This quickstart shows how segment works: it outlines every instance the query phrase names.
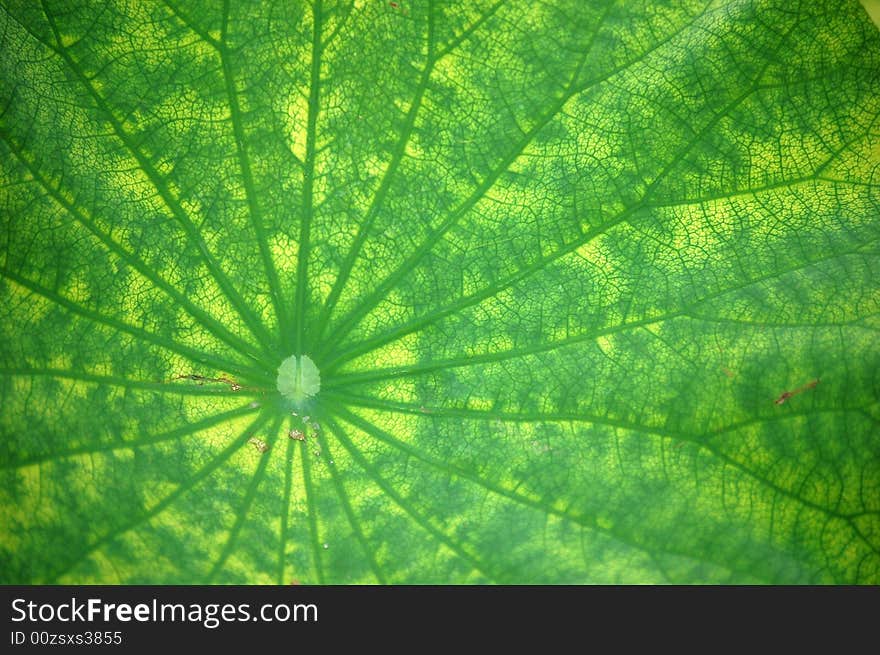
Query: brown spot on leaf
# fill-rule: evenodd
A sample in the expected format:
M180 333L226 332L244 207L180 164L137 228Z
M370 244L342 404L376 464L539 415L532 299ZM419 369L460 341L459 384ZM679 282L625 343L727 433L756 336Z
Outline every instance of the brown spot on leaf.
M791 391L785 391L773 402L777 405L782 405L790 398L805 391L812 389L818 385L820 379L815 379Z

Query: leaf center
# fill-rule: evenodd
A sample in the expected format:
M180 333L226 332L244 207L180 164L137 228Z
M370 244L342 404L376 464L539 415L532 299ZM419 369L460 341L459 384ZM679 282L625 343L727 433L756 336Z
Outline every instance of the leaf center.
M316 395L320 389L320 372L311 358L306 355L291 355L282 362L278 369L277 382L277 388L281 395L299 405Z

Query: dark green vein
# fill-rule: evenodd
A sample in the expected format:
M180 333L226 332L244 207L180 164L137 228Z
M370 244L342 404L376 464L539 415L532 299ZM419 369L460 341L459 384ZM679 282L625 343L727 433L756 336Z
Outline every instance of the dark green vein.
M448 474L458 476L471 481L489 491L550 514L573 521L591 529L601 531L630 546L647 552L646 547L626 536L598 525L594 517L576 516L524 496L487 481L462 468L426 455L418 449L396 439L367 420L342 407L336 407L335 414L379 440ZM705 442L696 442L697 446L725 464L781 495L819 513L844 521L873 552L880 552L855 525L854 519L863 514L844 514L818 504L774 483L766 477Z
M462 408L439 408L371 399L338 392L327 392L332 397L337 397L351 406L422 416L426 418L455 418L467 420L496 421L519 423L563 421L574 423L585 423L627 430L632 432L690 443L731 465L750 477L772 488L782 494L810 508L836 518L851 522L859 514L844 514L818 504L777 485L759 473L751 470L711 444L707 437L743 428L751 424L794 417L794 412L784 417L760 417L729 426L709 431L704 435L683 433L677 430L665 430L619 420L570 412L500 412ZM858 411L858 408L826 410L834 413ZM334 413L344 413L344 404L339 403L334 406ZM817 410L811 410L809 414L815 414Z
M123 524L115 528L74 554L72 559L50 576L49 582L54 583L95 551L127 532L147 522L165 510L179 498L192 489L226 462L245 444L252 433L269 418L268 414L262 412L239 436L216 457L203 467L191 478L184 483L180 484L176 490L164 498L148 511L135 517Z
M0 126L0 136L8 145L17 158L27 169L43 189L70 215L97 238L110 251L137 271L147 280L164 293L206 328L210 334L259 363L267 365L261 354L251 343L247 342L231 332L219 321L211 315L195 305L191 300L158 274L140 258L126 249L98 226L95 221L66 199L59 189L52 185L24 155L23 151L12 139L6 130Z
M322 51L326 51L330 45L342 31L345 25L351 17L352 10L354 9L354 0L350 0L345 7L344 14L340 16L341 12L337 9L334 13L336 14L336 18L333 29L329 35L322 42Z
M216 576L221 570L234 549L238 538L256 494L258 488L265 476L266 469L270 458L269 453L262 453L256 470L251 479L245 495L237 512L235 521L220 555L208 575L206 584L212 584ZM271 451L277 438L281 419L276 417L270 428L267 443Z
M314 571L319 584L325 584L325 577L323 569L319 532L318 534L316 499L311 479L311 465L305 441L300 441L300 457L302 464L302 473L308 511L308 519Z
M793 419L822 415L845 414L849 413L858 414L866 418L871 419L862 406L819 407L813 406L794 409L790 407L784 411L772 404L777 411L772 414L753 417L708 430L706 434L708 438L733 432L756 425L787 421ZM771 406L772 396L767 398L767 405Z
M207 32L198 27L194 20L174 3L169 0L162 0L162 2L186 27L215 49L219 50L221 44Z
M808 261L799 262L795 265L776 269L768 274L751 278L740 284L727 287L703 296L679 309L647 317L643 319L577 335L558 340L491 353L468 355L431 362L424 362L411 365L335 374L322 387L327 390L402 376L412 376L436 371L489 363L494 363L516 358L550 351L641 327L678 318L687 318L700 321L721 322L721 319L713 319L692 315L694 310L704 304L763 282L777 279L787 274L804 270L816 265L861 253L869 246L880 241L880 237L860 244L852 250L832 252ZM324 368L329 375L339 367L331 365ZM768 324L761 327L789 327ZM868 330L874 329L867 326L856 326Z
M772 191L783 189L789 189L803 184L814 183L821 181L839 184L848 183L845 181L828 179L819 177L815 174L778 181L751 188L732 190L710 195L655 202L647 202L644 206L652 209L673 208L698 205L727 200L733 200L740 197L755 196Z
M373 337L365 339L339 352L324 368L329 374L341 364L426 327L448 316L480 303L494 296L516 284L541 272L554 262L568 255L642 211L663 180L671 174L677 164L722 120L760 88L755 84L734 99L712 117L675 155L646 188L639 201L602 225L588 230L579 238L486 288ZM356 321L348 323L348 327L332 335L330 343L338 343L360 320L371 312L409 271L416 266L417 261L409 261L408 267L402 267L385 281L395 278L392 285L383 291L384 281L360 308L351 314L358 316ZM551 114L556 113L566 102L562 102ZM432 244L425 241L426 253Z
M361 527L360 522L354 512L343 482L340 477L335 466L328 466L332 481L348 521L369 563L371 569L377 581L381 584L387 584L387 579L380 567ZM321 450L329 461L333 461L333 456L328 441L324 437L323 430L313 432L320 446ZM334 425L330 420L330 426Z
M327 391L326 397L342 401L335 406L346 405L421 416L425 418L455 418L480 421L497 421L517 423L563 422L588 423L599 426L610 427L668 438L674 437L686 441L699 443L700 435L692 434L685 434L666 429L638 424L613 418L586 414L582 412L537 411L529 412L515 412L439 407L384 400L366 397L339 390Z
M285 581L286 555L288 538L287 534L292 493L292 486L295 442L292 439L288 439L286 450L286 458L284 468L285 475L282 496L283 501L281 515L279 545L278 579L277 584L282 585L286 584Z
M772 322L723 317L715 317L693 314L682 314L693 320L703 322L736 325L761 329L803 329L836 328L845 327L877 332L880 328L874 326L859 324L867 319L878 317L877 312L844 321L817 321L813 323L790 321Z
M699 443L700 448L708 452L722 462L781 495L819 513L845 522L850 528L869 549L876 554L880 554L880 546L871 543L867 536L861 531L855 523L855 519L865 513L847 514L819 504L785 487L781 486L762 473L751 469L742 463L713 446L708 442Z
M581 86L576 85L597 35L610 10L610 5L595 30L565 92L524 136L523 138L498 166L490 173L465 202L456 209L437 229L433 230L413 254L389 276L378 285L359 305L343 318L328 340L330 344L337 344L365 317L371 313L396 286L432 249L434 244L465 214L482 199L543 128L557 115L572 98L604 83L629 68L669 42L686 28L697 21L706 10L708 5L687 24L653 45L634 59L616 67L599 77L590 80ZM637 205L625 211L600 229L605 229L624 220L639 207ZM591 231L584 236L588 240L595 236ZM539 269L544 267L543 260L538 260ZM582 245L584 241L571 248L573 250ZM566 248L558 256L568 253ZM319 355L327 355L325 348ZM338 356L333 362L340 361Z
M405 455L410 456L445 474L466 480L495 495L546 514L550 514L589 529L607 534L616 540L634 549L648 553L647 547L639 543L629 536L598 525L595 515L573 514L537 500L523 495L480 477L464 468L433 457L394 437L371 422L344 408L338 408L335 414L341 419Z
M229 10L229 0L224 0L220 43L218 48L223 74L240 171L251 223L256 237L263 266L267 279L270 297L276 313L280 335L288 334L289 328L288 319L283 300L283 293L275 264L269 249L264 223L264 217L260 206L252 172L236 85L230 57L231 53L227 42Z
M435 65L438 60L434 54L434 1L429 0L427 36L427 58L418 81L415 94L405 118L404 124L383 177L368 209L358 228L356 235L341 265L340 270L320 314L315 331L315 339L320 340L340 296L344 289L363 246L382 207L412 135L417 117Z
M321 338L354 267L355 263L391 187L412 135L418 113L422 106L422 102L436 64L452 52L492 17L506 0L499 1L492 6L476 21L452 41L439 53L434 54L435 42L434 33L435 29L434 4L431 0L428 11L427 58L397 143L392 152L392 157L353 242L340 268L339 274L324 305L317 323L316 340Z
M192 435L236 418L244 416L257 410L249 407L242 407L205 418L201 420L164 433L143 439L127 441L117 441L104 443L90 444L78 447L57 450L39 455L35 455L17 460L0 464L0 470L18 469L37 464L51 463L66 458L124 449L133 449L146 447Z
M789 498L823 514L851 523L858 514L845 514L818 504L776 484L760 473L752 470L714 446L700 435L688 434L670 430L662 430L616 420L597 418L575 413L555 412L546 413L534 412L529 413L493 412L482 410L436 408L399 403L389 403L382 401L352 396L345 394L344 399L349 405L385 411L419 415L429 418L458 418L470 420L496 420L506 422L531 422L554 421L581 422L623 429L637 433L675 439L693 444L760 483ZM714 430L710 434L741 428L743 424L728 429ZM338 405L333 410L338 414L342 414L346 411Z
M669 314L649 317L643 320L626 323L609 328L576 335L555 341L539 343L535 345L488 353L468 355L429 362L423 362L405 366L389 367L334 375L323 386L324 390L344 388L353 385L393 378L415 376L440 371L491 363L496 363L526 356L548 352L576 344L593 341L599 337L627 331L643 325L649 325L670 318Z
M331 424L334 433L338 441L350 454L357 463L384 492L390 498L425 531L466 563L490 582L494 582L495 578L488 571L488 567L474 556L470 554L457 544L447 535L438 529L415 509L410 502L403 498L379 473L366 459L357 447L353 444L339 425L328 418L327 422Z
M642 207L651 199L660 185L684 159L686 155L708 135L723 119L727 117L738 107L757 92L774 88L787 88L786 83L782 83L762 85L761 82L767 70L776 60L772 57L765 57L765 61L753 75L747 88L724 106L721 110L715 113L707 123L698 130L693 132L693 137L686 143L685 147L674 154L667 163L647 186L639 203ZM798 23L794 20L784 33L783 38L787 37Z
M566 91L523 136L476 188L438 227L430 231L428 236L411 255L389 275L377 285L375 289L341 320L328 339L327 344L337 344L365 317L377 307L381 302L417 265L434 247L439 240L461 220L486 194L521 155L538 134L558 113L571 97L570 91ZM588 51L578 63L570 85L580 76Z
M0 275L70 311L92 321L131 335L143 341L152 343L172 352L175 352L197 362L225 371L233 372L247 378L262 377L262 373L181 344L167 337L155 334L83 307L65 297L38 284L0 265Z
M314 184L316 161L317 122L320 106L321 63L322 49L322 0L313 0L312 46L305 158L303 162L303 181L300 232L299 236L296 287L294 305L295 323L292 348L295 354L303 354L307 345L304 341L305 319L309 296L308 273L308 261L310 253L310 232L314 211Z
M454 51L465 41L473 35L490 19L495 15L501 6L508 3L508 0L499 0L492 5L469 26L456 36L444 47L437 53L437 59L439 60L445 57Z
M112 111L104 98L96 89L90 78L86 75L64 46L56 22L46 6L45 0L41 0L41 5L52 30L56 44L46 43L31 31L35 38L61 57L89 94L118 137L135 159L175 219L183 228L190 242L195 245L208 271L257 339L265 344L273 343L270 336L254 311L243 299L216 260L201 235L160 173L140 149L132 136L128 133Z

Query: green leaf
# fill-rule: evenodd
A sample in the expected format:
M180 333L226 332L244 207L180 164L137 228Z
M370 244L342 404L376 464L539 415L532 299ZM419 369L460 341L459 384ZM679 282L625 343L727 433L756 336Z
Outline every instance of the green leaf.
M524 0L223 3L175 0L153 3L4 0L0 16L2 211L0 238L0 583L880 583L880 124L880 35L859 2L528 2Z

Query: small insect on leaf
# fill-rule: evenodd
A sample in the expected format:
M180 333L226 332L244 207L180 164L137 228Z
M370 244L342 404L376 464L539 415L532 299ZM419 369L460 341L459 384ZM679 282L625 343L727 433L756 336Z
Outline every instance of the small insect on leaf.
M781 405L794 396L808 390L812 389L818 385L820 379L815 379L792 391L785 391L773 402L777 405Z
M290 429L288 433L289 438L293 440L300 441L305 441L305 434L301 430L295 429Z
M263 453L267 452L269 448L268 444L264 441L254 437L248 438L248 441L258 452Z

